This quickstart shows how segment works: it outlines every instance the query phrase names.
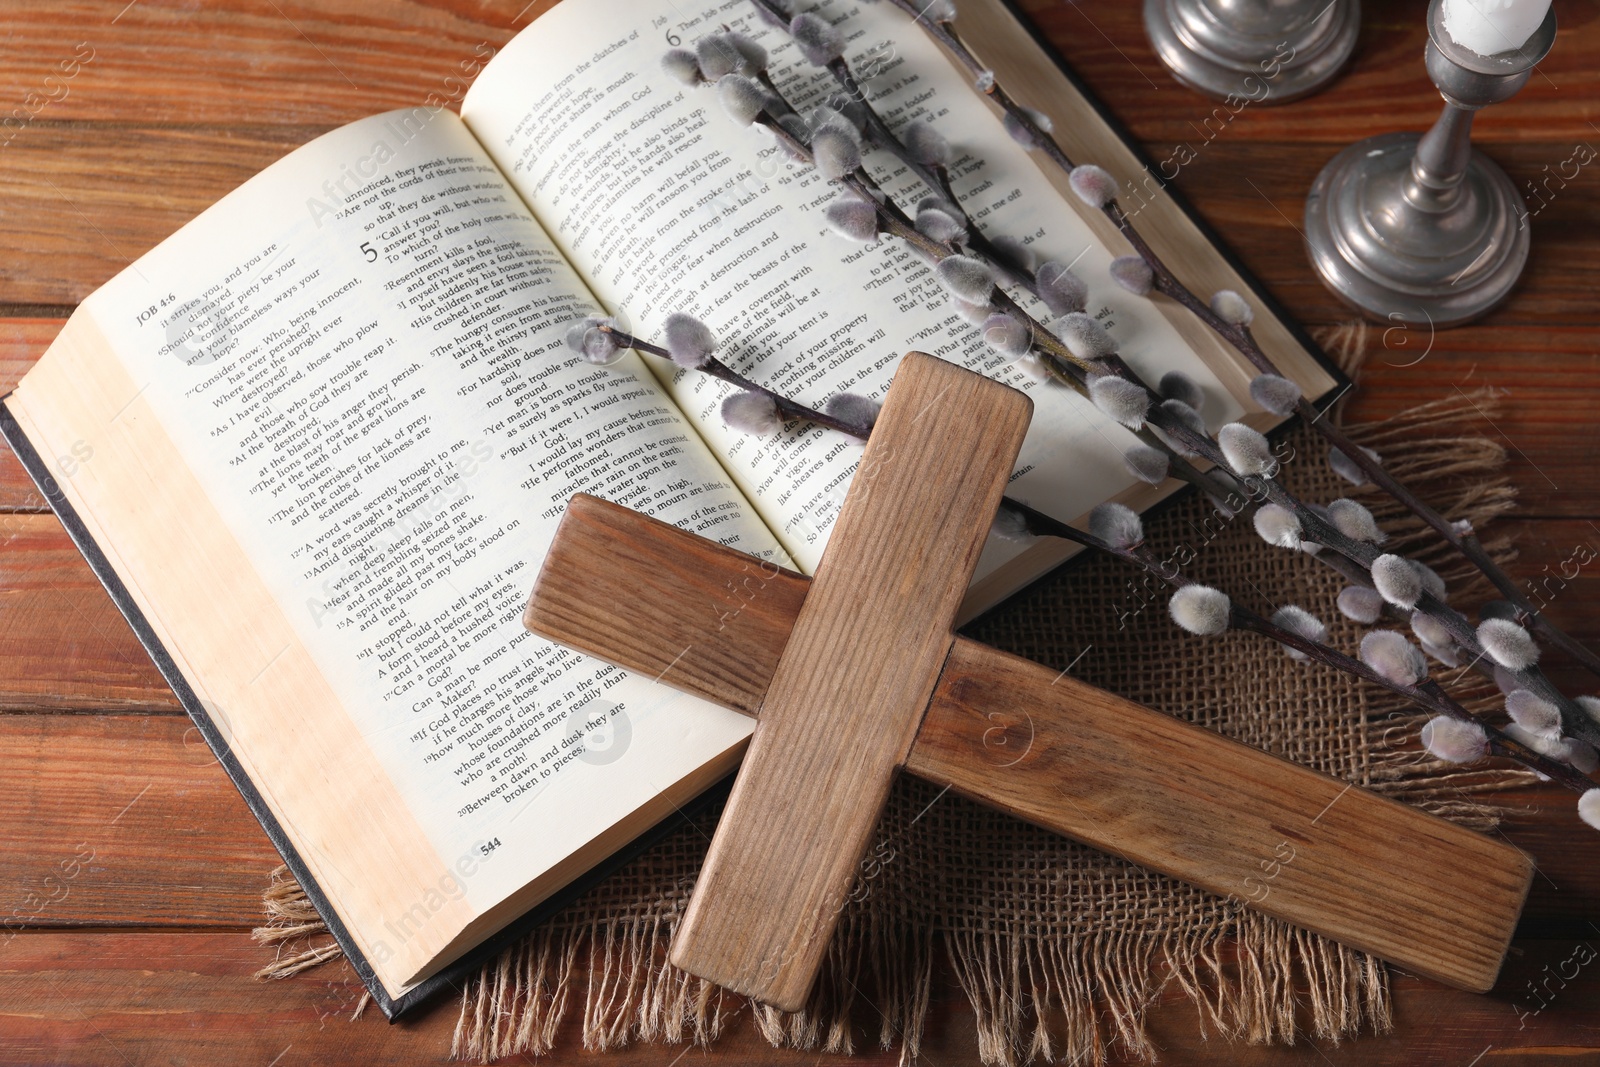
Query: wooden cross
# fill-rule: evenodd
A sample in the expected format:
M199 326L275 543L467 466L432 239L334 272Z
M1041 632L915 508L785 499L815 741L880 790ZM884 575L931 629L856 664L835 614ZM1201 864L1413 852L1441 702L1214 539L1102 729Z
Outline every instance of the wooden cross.
M814 579L803 577L591 496L573 497L524 615L532 632L759 719L670 955L675 966L786 1011L803 1007L897 772L902 771L1448 984L1486 992L1495 981L1532 877L1529 857L1503 843L1081 683L1047 668L952 634L953 622L1021 445L1032 407L1023 393L929 356L912 352L900 365Z

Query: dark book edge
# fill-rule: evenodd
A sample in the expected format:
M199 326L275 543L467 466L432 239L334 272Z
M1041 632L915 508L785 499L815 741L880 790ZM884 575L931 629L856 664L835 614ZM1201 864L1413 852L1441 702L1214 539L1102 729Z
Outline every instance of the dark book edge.
M551 897L512 922L451 965L397 997L390 997L323 891L213 721L210 714L175 663L104 554L58 486L47 465L0 396L0 436L6 440L184 708L251 811L379 1007L391 1022L447 989L460 991L484 962L542 923L683 824L725 789L730 778L706 791L685 810L679 809Z

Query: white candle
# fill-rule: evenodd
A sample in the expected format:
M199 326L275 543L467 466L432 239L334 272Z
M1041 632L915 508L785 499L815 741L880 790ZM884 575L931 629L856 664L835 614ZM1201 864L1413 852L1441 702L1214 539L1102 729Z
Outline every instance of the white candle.
M1443 0L1443 25L1450 38L1458 45L1484 56L1520 48L1542 23L1551 5L1551 0Z

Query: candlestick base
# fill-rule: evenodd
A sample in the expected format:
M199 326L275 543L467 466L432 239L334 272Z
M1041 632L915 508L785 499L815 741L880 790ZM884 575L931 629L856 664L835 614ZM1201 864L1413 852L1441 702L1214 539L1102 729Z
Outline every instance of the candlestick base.
M1499 165L1473 150L1450 208L1441 212L1417 211L1405 195L1421 136L1414 133L1394 133L1371 138L1347 147L1330 161L1313 184L1305 208L1305 236L1312 263L1332 292L1359 312L1379 321L1449 326L1481 317L1504 300L1518 280L1529 254L1530 238L1523 198Z
M1360 0L1145 0L1144 27L1157 54L1179 82L1210 97L1230 102L1285 103L1319 91L1337 75L1354 50L1360 22Z
M1381 321L1442 326L1463 323L1487 313L1509 294L1527 261L1530 239L1524 202L1504 171L1470 145L1473 116L1478 110L1513 97L1552 46L1556 35L1555 14L1550 10L1537 30L1520 46L1486 57L1456 44L1445 26L1444 0L1430 0L1425 67L1445 102L1439 117L1427 134L1388 134L1358 142L1336 155L1316 178L1305 207L1305 236L1311 261L1331 291L1358 310Z

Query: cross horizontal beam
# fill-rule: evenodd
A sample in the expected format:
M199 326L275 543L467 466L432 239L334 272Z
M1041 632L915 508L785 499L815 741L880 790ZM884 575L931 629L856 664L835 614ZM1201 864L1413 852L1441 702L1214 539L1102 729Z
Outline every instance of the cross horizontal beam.
M1513 847L959 636L950 651L903 770L1013 815L1453 986L1485 992L1494 984L1531 881L1532 862ZM757 715L808 590L807 578L597 498L580 495L569 506L524 617L530 631L744 714Z

